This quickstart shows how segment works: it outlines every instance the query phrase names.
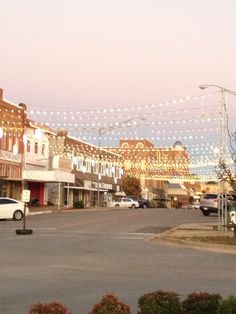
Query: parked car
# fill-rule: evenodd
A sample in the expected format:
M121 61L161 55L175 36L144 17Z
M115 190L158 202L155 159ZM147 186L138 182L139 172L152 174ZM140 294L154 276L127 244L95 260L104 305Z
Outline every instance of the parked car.
M133 200L138 202L139 203L139 207L144 208L146 208L150 206L150 201L146 199L140 197L134 196L127 196L127 197L132 199Z
M202 212L204 216L208 216L212 213L218 213L218 207L220 208L223 204L222 205L222 201L226 196L226 195L223 195L215 193L207 193L201 197L200 202L200 209ZM235 195L227 194L227 206L228 210L230 208L231 204L234 200L235 199Z
M133 200L130 198L125 197L120 200L118 201L113 201L111 205L113 207L118 207L133 208L137 208L139 207L139 203L138 202Z
M191 204L188 205L188 208L191 209L200 209L200 203L197 199L197 201L195 201Z
M20 220L23 218L24 214L24 206L25 206L23 202L10 198L4 197L0 197L0 219L7 219ZM28 206L26 206L25 210L26 215L28 215L29 211Z

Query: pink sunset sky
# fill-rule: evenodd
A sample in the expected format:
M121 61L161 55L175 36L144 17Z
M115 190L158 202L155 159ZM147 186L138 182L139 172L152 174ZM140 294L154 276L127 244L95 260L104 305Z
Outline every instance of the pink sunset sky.
M216 87L203 90L198 89L200 84L214 84L236 91L236 18L236 0L76 0L0 0L1 5L0 16L1 25L0 30L1 45L0 54L0 86L4 91L4 98L17 104L21 102L27 104L29 116L42 123L47 122L51 127L68 129L70 134L86 141L98 144L98 127L114 126L117 121L124 121L137 114L139 117L145 115L146 121L135 128L116 128L111 132L105 132L102 139L102 145L116 145L120 138L146 137L156 145L170 147L177 140L182 142L190 152L194 167L193 172L197 171L200 165L207 167L212 160L216 165L218 157L215 150L219 144L219 98ZM229 96L227 102L229 121L227 133L234 135L236 115L236 96ZM235 139L232 135L230 140L236 146ZM213 93L212 98L205 94Z
M202 93L197 86L201 84L216 84L236 90L236 36L236 0L230 0L110 0L16 0L6 1L2 0L0 16L1 24L0 30L1 38L0 61L0 87L4 89L4 97L16 103L24 102L30 106L44 106L53 108L118 107L140 105Z

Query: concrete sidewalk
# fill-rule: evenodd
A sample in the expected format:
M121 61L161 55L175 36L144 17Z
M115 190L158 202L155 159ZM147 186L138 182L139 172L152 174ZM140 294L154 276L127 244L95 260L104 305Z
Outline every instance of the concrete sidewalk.
M231 230L223 231L225 230L218 230L215 228L215 224L199 224L187 224L181 225L157 235L149 240L153 243L158 242L164 242L168 244L177 245L184 247L199 249L210 251L226 253L236 254L236 246L230 245L226 245L210 243L192 240L191 238L196 237L225 237L225 236L233 238L235 233Z
M29 215L46 214L50 213L63 212L67 212L86 211L103 211L112 210L112 208L110 207L102 207L96 208L98 207L84 208L73 208L61 207L59 210L57 206L30 206L29 209Z

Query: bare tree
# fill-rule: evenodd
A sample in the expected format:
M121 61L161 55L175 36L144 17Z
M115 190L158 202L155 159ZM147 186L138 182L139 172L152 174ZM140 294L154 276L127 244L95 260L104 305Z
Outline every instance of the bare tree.
M224 183L228 183L234 192L236 193L236 180L234 175L230 169L229 169L224 160L220 160L222 161L219 161L219 166L217 172L217 176L220 181Z

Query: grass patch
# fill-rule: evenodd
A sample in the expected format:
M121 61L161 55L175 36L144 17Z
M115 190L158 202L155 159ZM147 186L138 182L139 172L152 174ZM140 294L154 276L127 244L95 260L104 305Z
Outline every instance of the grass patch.
M228 236L210 236L208 237L183 237L184 240L193 241L208 243L213 244L218 244L227 245L236 246L236 239Z

